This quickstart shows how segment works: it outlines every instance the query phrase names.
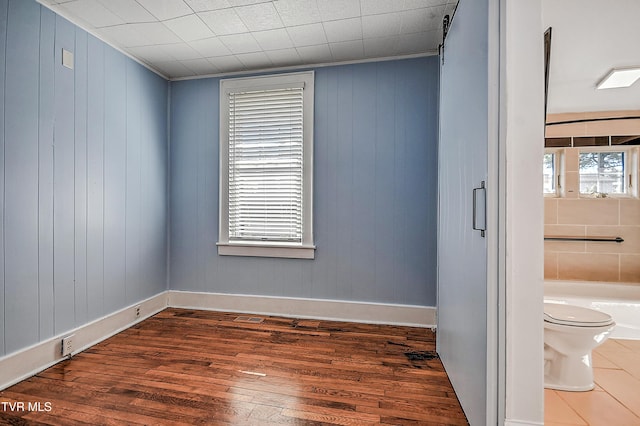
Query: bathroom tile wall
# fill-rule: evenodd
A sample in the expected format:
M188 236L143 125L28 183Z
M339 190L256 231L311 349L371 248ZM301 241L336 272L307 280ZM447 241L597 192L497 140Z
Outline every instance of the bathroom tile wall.
M622 237L625 242L571 242L545 241L545 279L599 281L633 283L640 285L640 198L584 198L579 196L578 181L578 149L564 149L564 162L565 174L562 197L545 199L545 236L600 237Z
M547 123L565 123L563 124L551 124L546 127L545 136L550 138L563 137L625 135L635 135L640 134L640 119L631 117L640 117L640 110L626 110L624 111L609 111L570 113L549 114L547 117ZM608 120L598 120L604 118ZM614 118L620 118L618 121Z

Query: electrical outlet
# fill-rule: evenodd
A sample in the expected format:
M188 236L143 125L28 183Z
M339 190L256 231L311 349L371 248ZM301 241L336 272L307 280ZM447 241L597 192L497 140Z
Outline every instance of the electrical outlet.
M141 309L140 305L137 305L135 308L135 318L139 318L141 313Z
M70 335L63 338L61 344L61 355L64 356L70 356L74 349L73 338L74 340L74 335Z

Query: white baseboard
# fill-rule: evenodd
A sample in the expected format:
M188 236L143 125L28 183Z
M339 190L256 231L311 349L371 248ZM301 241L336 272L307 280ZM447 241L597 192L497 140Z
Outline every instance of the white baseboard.
M168 296L168 306L172 307L245 313L301 318L343 321L436 328L436 307L408 305L314 299L282 297L195 292L170 290Z
M80 352L110 337L163 310L167 307L167 292L165 291L159 294L84 325L51 338L19 351L0 358L0 390L4 389L36 374L66 358L61 355L61 338L73 334L74 346L73 354ZM134 309L140 305L140 316L136 318Z
M536 422L520 420L514 420L506 419L504 423L504 426L544 426L544 422Z
M77 328L0 358L0 391L36 374L65 359L61 354L61 341L63 337L74 334L74 355L108 338L169 307L209 310L304 318L436 328L436 307L311 299L296 298L173 291L166 291L150 298L127 307ZM134 309L140 305L140 316L136 318Z

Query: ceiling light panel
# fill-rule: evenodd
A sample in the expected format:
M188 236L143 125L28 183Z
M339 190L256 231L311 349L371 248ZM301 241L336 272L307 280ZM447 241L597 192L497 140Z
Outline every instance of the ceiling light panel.
M631 68L612 69L603 80L597 85L597 89L601 89L622 88L632 86L640 77L640 67L635 67Z

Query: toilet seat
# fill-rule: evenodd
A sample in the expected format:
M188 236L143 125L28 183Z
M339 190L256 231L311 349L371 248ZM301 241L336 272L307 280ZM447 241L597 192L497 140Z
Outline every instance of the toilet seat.
M579 327L594 327L607 326L612 324L613 320L611 316L605 313L596 310L577 306L554 303L544 303L544 321L554 324L561 325Z

